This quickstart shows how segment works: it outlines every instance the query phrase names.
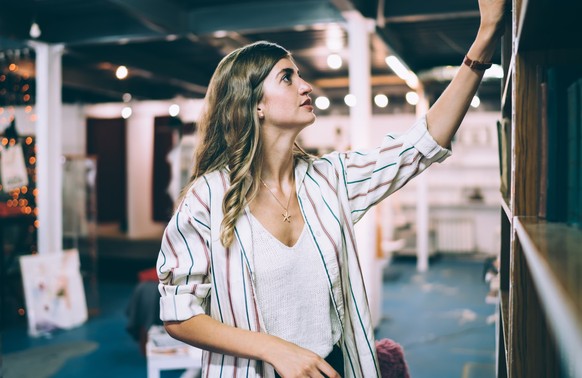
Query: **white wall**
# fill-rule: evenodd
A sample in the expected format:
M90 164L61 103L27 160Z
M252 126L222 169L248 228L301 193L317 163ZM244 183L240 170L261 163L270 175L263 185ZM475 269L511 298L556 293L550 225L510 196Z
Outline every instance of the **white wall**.
M499 178L495 122L499 113L470 111L459 131L453 146L453 156L444 163L432 167L428 175L430 201L437 210L430 215L443 214L442 208L449 203L453 209L466 202L466 193L469 188L479 186L485 197L485 204L498 209L499 199ZM181 108L180 117L184 122L196 121L202 108L202 100L190 100L178 99L174 101L131 102L133 113L127 122L128 238L156 238L160 236L165 225L151 220L152 209L151 192L153 153L154 117L168 115L168 108L171 103L178 103ZM93 105L64 105L63 110L63 153L69 155L84 155L86 151L86 118L118 118L125 103ZM349 116L328 115L318 117L315 123L304 130L299 137L302 146L331 150L336 149L344 150L349 148ZM416 117L411 112L402 114L373 116L372 140L379 140L387 132L402 133L413 124ZM497 247L498 213L489 209L485 222L491 226L478 230L479 249L486 253L496 253ZM405 208L407 216L414 223L414 204L416 200L415 181L413 180L394 197ZM25 114L24 108L16 108L14 112L19 133L34 135L34 111ZM9 125L9 119L6 113L0 119L0 131ZM341 134L336 134L336 129L341 129Z

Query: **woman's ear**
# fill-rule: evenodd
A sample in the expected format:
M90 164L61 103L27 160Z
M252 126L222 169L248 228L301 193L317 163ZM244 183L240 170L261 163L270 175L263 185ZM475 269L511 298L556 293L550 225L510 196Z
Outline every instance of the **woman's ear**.
M264 119L264 114L261 108L259 106L257 109L258 116L260 120L261 118L261 120Z

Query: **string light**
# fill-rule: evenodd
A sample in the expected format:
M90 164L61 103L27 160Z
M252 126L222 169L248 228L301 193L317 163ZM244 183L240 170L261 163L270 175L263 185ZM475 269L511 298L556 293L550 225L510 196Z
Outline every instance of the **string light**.
M327 62L328 66L332 69L340 69L343 63L342 59L340 55L333 53L335 54L330 54L327 58Z
M405 97L407 102L411 105L417 105L419 101L419 97L417 93L412 91L410 91L406 93Z
M389 101L388 97L384 94L378 94L374 97L374 101L377 106L381 108L385 108L388 105Z
M23 116L34 122L37 116L33 112L33 108L35 93L35 79L26 74L22 68L26 66L20 62L31 59L27 49L0 52L0 94L0 124L10 126L4 129L0 138L0 150L11 148L19 144L22 148L25 168L29 184L7 191L5 186L0 185L0 213L14 215L31 216L31 227L27 229L30 237L29 253L36 253L36 234L37 229L32 222L38 215L38 209L36 205L36 200L38 191L36 187L36 148L34 136L24 135L19 136L12 124L16 115L16 106L24 109ZM33 25L32 30L41 29Z
M173 117L176 117L180 112L180 106L176 104L172 104L169 108L169 115Z
M315 99L315 106L319 109L324 110L328 109L330 105L330 101L327 97L323 96L320 96Z
M348 94L344 97L344 101L347 106L352 107L356 105L357 99L356 101L356 96L352 94Z
M126 66L121 65L121 66L118 67L116 71L116 75L117 79L122 80L128 77L128 70Z

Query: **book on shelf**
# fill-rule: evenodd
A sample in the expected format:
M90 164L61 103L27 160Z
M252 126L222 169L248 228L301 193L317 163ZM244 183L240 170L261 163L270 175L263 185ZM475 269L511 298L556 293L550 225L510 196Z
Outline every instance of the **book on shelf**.
M582 78L577 80L578 94L577 113L578 111L578 124L579 130L578 137L579 135L578 152L578 197L579 211L578 226L582 228Z
M511 180L511 122L507 117L497 121L498 144L500 179L500 191L503 197L507 200L510 196Z
M567 207L567 223L576 226L580 224L581 219L581 206L580 199L581 195L580 178L581 173L580 146L582 128L580 117L581 90L579 84L580 80L570 85L567 89L567 113L568 139L567 146L568 158L567 162L568 166L567 197L568 206Z
M539 103L538 111L539 129L539 181L538 213L538 217L545 220L547 216L547 189L548 167L548 146L546 142L548 130L547 107L547 97L548 93L547 84L545 77L545 69L541 66L537 66L537 82L540 83L538 104Z
M571 158L579 148L579 143L573 142L569 139L578 133L569 127L569 107L568 88L578 79L582 76L582 65L562 65L548 67L545 73L546 77L547 94L545 103L539 104L546 114L541 116L547 120L547 131L542 141L547 149L547 178L544 182L540 180L541 185L545 185L546 199L545 213L549 222L567 222L577 210L570 210L568 206L573 206L579 201L574 201L569 192L579 185L570 186L580 169L578 159Z

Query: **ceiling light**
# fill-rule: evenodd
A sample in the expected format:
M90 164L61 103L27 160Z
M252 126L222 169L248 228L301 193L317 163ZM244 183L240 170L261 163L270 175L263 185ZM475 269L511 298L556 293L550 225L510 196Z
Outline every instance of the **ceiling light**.
M124 107L121 112L121 115L123 119L127 119L132 115L132 111L131 107Z
M128 68L122 65L123 66L119 66L116 71L116 77L120 80L122 80L126 78L128 74Z
M378 94L374 97L374 101L377 106L381 108L385 108L388 105L389 101L388 97L384 94Z
M320 109L323 110L324 110L328 109L330 105L330 100L326 97L324 96L320 96L315 99L315 106Z
M479 107L481 102L479 97L478 96L474 96L471 101L470 105L474 108L478 108Z
M179 114L180 110L180 106L176 104L172 104L169 108L169 112L170 116L175 117Z
M334 51L341 51L344 47L344 34L342 28L337 24L330 24L326 30L326 45L329 50Z
M407 92L405 97L407 102L411 105L417 105L419 101L419 97L417 93L412 91L408 91L410 92Z
M216 38L224 38L228 36L228 31L224 30L218 30L213 33L213 36Z
M42 32L38 24L34 21L33 21L30 28L29 33L30 37L34 39L36 39L40 37L42 33Z
M418 87L418 79L416 75L411 71L396 57L396 56L393 55L386 57L385 62L395 74L405 81L410 88L415 89Z
M352 107L356 105L357 101L355 95L351 94L349 94L344 97L344 101L347 106Z
M327 59L327 63L330 68L333 69L339 69L342 65L342 59L340 55L333 53L335 54L332 54L328 55Z

